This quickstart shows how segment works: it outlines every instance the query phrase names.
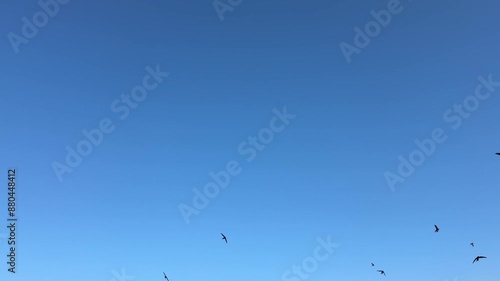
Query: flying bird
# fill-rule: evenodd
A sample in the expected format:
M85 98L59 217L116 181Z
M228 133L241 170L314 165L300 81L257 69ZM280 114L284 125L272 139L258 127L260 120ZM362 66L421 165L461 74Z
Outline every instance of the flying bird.
M484 258L488 258L484 256L477 256L473 261L474 264L476 262L480 260L478 259Z
M500 155L500 153L496 153L496 155Z
M471 246L474 247L474 243L470 243Z
M435 233L439 232L439 229L437 225L434 225L435 229Z
M371 263L372 268L374 265L374 263Z
M385 272L383 271L385 270L376 270L379 272L385 276L386 276Z
M169 280L166 274L165 275L165 271L164 273L163 271L164 277L167 281L169 281Z
M221 233L223 241L224 239L227 244L227 239L225 235Z

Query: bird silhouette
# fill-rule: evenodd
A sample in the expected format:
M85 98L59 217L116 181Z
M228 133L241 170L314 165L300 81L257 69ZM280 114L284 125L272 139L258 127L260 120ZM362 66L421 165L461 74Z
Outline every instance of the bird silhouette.
M435 233L439 232L439 229L437 225L434 225L435 229Z
M385 272L383 271L385 270L376 270L379 272L385 276L386 276Z
M480 260L478 259L484 258L488 258L484 256L477 256L473 261L472 263L474 263L478 261Z
M474 243L470 243L471 246L474 247Z
M372 268L374 265L374 263L371 263Z
M169 281L169 280L166 274L165 275L165 271L164 273L163 271L164 277L167 281Z
M500 153L496 153L496 155L500 155Z
M225 235L221 233L223 241L224 239L227 244L227 239Z

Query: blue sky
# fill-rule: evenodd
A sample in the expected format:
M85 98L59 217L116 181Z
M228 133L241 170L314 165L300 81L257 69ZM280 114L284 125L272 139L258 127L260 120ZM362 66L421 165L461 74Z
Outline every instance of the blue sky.
M3 148L0 157L5 176L9 167L17 168L17 274L8 273L5 261L0 270L2 280L113 280L112 270L124 271L138 280L161 280L164 270L171 280L255 280L298 281L304 279L283 279L283 274L313 254L320 240L329 238L340 245L306 280L454 280L498 280L500 260L498 187L500 166L500 128L498 116L500 86L454 130L443 114L475 93L480 76L500 82L498 2L492 1L400 1L402 9L348 64L338 44L344 42L353 45L356 26L363 29L373 18L369 11L387 9L388 1L254 1L244 0L220 19L211 1L68 1L16 52L8 37L11 32L22 36L23 16L31 20L41 8L37 1L1 2L1 84L4 98L1 107ZM208 173L224 170L228 161L237 161L242 171L186 225L178 205L192 204L194 187L200 190L212 180ZM417 148L414 141L430 138L437 127L448 137L392 192L383 174L388 171L397 174L399 154L406 158ZM94 130L107 117L115 128L60 182L51 164L56 161L65 165L66 146L74 148L85 138L81 130ZM169 73L122 121L110 106L114 101L143 83L147 66ZM263 130L284 107L295 116L251 162L239 152L238 146ZM5 259L8 249L5 226L0 232L0 253ZM470 264L477 254L489 257L476 264ZM0 204L7 208L6 186ZM228 237L228 245L221 240L221 231ZM387 278L377 273L376 269L386 270ZM440 225L441 231L435 234L433 224Z

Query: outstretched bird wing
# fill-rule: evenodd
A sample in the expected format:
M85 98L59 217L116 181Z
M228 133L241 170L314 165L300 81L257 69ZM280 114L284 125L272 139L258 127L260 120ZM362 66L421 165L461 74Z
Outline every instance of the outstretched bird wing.
M473 260L473 264L474 263L479 261L479 259L484 258L488 258L484 256L478 256Z
M164 273L163 271L164 277L167 281L169 281L169 280L166 274L165 275L165 271Z
M223 241L224 239L227 244L227 239L225 235L221 233Z

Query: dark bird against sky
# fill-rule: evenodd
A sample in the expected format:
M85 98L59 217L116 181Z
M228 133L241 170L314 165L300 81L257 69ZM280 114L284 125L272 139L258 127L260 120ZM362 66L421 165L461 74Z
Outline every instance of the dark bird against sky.
M474 247L474 243L473 242L469 244L472 245L470 246Z
M163 271L164 277L167 281L169 281L169 280L166 274L165 275L165 271L164 273Z
M221 233L223 241L224 239L227 244L227 239L225 235Z
M439 229L437 225L434 225L435 229L436 234L438 231L439 233Z
M483 258L488 258L484 256L478 256L473 260L473 264L474 263L478 261Z
M376 270L379 272L385 276L386 276L385 271L383 270Z
M371 263L372 268L374 265L374 263Z

